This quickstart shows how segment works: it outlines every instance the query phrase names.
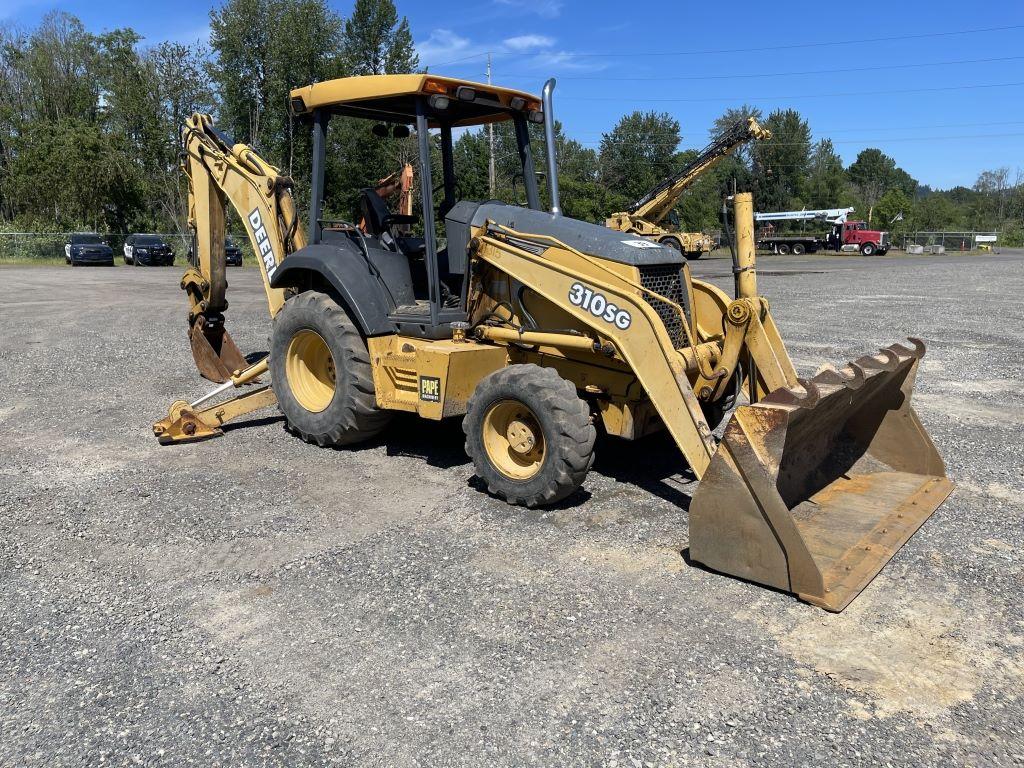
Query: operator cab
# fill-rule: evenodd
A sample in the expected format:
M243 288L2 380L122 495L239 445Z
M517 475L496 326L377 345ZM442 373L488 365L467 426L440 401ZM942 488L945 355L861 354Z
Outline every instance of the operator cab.
M453 129L511 120L514 126L528 208L540 211L541 207L527 124L544 122L539 98L526 93L432 75L384 75L336 79L291 91L292 111L310 120L314 129L309 246L328 245L351 252L355 249L382 285L388 320L396 333L437 339L451 337L451 322L466 321L469 222L480 203L460 200L453 154ZM375 121L376 136L402 138L414 134L418 149L419 215L394 213L374 187L361 189L354 218L361 225L324 218L326 152L329 122L337 116ZM436 184L432 175L431 148L435 136L439 139L441 178ZM435 220L443 219L444 248L438 245Z

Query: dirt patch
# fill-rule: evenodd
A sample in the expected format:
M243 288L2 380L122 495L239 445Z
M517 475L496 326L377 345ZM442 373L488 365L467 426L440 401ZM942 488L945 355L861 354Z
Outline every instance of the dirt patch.
M806 608L794 609L799 619L786 628L771 621L762 622L789 655L848 690L871 696L873 717L886 717L906 713L929 723L945 718L953 707L971 702L984 684L1019 691L1024 683L1024 663L1020 651L1024 638L1006 637L1003 644L1016 650L1009 655L985 644L981 638L993 636L985 605L977 601L956 599L956 595L927 595L911 599L885 617L885 611L898 587L883 577L841 614L809 613ZM851 713L863 719L868 711L863 702L853 702ZM970 613L958 605L971 605Z

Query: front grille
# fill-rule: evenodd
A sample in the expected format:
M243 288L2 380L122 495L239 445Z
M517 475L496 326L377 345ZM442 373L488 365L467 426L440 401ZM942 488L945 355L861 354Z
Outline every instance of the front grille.
M647 265L639 267L641 284L645 289L652 291L681 306L689 318L688 295L684 287L682 269L679 265L667 264L665 265ZM675 348L682 348L686 342L682 318L675 307L646 293L645 298L655 310L661 319Z

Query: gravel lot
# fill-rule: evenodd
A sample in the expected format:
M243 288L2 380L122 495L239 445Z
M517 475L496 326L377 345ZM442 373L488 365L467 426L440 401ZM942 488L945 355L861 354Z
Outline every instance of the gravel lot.
M915 401L959 488L845 613L834 616L777 593L686 565L688 481L678 454L665 439L603 444L584 491L547 513L513 509L476 490L458 422L436 426L400 418L382 441L352 452L316 449L286 434L275 411L233 429L223 438L189 446L159 447L149 429L175 398L196 396L209 387L195 372L185 337L185 306L176 269L0 268L0 730L0 765L571 765L1024 765L1024 608L1022 602L1024 388L1019 350L1024 328L1024 252L999 255L886 258L838 256L762 257L760 283L800 369L808 375L823 361L843 362L913 333L928 340ZM256 270L233 270L229 325L244 351L265 351L268 320ZM698 262L694 271L727 285L729 264L720 258Z

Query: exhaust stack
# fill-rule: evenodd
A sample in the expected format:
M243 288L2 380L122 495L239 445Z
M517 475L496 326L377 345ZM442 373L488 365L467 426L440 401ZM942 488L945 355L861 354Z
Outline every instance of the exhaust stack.
M562 215L560 205L555 144L554 119L552 101L552 96L556 83L555 78L549 78L543 87L542 95L545 133L548 185L550 204L550 212L557 217Z

